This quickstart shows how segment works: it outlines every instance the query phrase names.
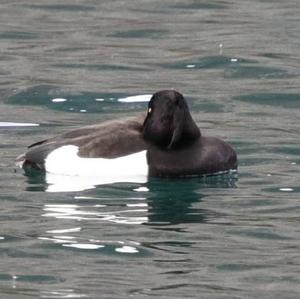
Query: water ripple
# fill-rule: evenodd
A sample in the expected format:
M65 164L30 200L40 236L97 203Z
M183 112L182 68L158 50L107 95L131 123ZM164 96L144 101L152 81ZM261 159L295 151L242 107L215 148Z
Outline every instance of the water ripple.
M241 95L234 98L234 100L247 102L259 105L264 105L275 106L292 109L296 109L300 108L300 94L294 93L296 94L290 93L256 93L252 94L246 95Z
M46 107L51 109L69 112L89 113L106 112L106 113L113 112L126 112L140 110L145 110L147 100L140 101L125 101L126 98L142 97L142 95L131 95L124 93L103 93L83 92L79 92L75 94L71 92L69 93L51 85L38 85L19 92L7 98L7 102L11 104L20 105L34 105ZM59 101L56 99L62 99Z
M54 217L58 219L68 219L81 220L106 221L122 224L140 224L148 221L148 217L143 215L147 210L147 205L145 202L144 204L134 205L127 205L128 209L124 208L120 210L109 211L105 211L108 207L103 205L97 205L89 207L85 206L76 205L58 204L45 205L44 209L45 213L41 216L48 217ZM104 210L102 213L101 210Z

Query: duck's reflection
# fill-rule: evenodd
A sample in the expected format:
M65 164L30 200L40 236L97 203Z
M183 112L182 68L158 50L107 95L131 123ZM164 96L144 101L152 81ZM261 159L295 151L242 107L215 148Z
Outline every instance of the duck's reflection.
M147 213L148 207L146 203L140 203L138 204L126 204L125 206L121 206L117 209L110 205L105 204L95 205L65 204L48 204L44 206L44 211L45 213L41 216L50 217L54 217L58 219L67 219L83 221L83 220L90 221L100 221L111 222L121 224L141 224L147 222L148 220L147 216L143 216L144 213Z
M147 183L143 184L135 183L117 184L102 186L88 191L88 195L83 196L79 195L74 196L72 202L65 204L46 204L44 207L44 212L43 216L77 220L102 221L123 224L145 224L162 225L199 222L205 222L207 217L212 217L214 213L206 209L202 209L199 204L204 196L202 193L206 188L231 188L235 187L236 177L229 175L228 176L169 180L165 179L149 179ZM96 203L92 205L86 205L90 202Z
M182 180L170 180L152 179L144 184L131 183L102 186L84 193L84 195L75 195L71 203L48 203L44 205L42 217L47 217L66 220L70 227L60 227L46 232L40 239L54 242L66 248L85 250L112 250L116 253L139 253L142 245L137 241L129 240L125 237L120 239L112 240L105 240L98 238L87 238L82 235L81 231L82 227L77 227L78 223L91 222L101 222L124 226L133 225L145 225L150 226L156 229L163 229L176 231L180 229L180 224L193 223L204 223L208 221L219 217L218 213L209 209L201 208L201 203L204 198L203 191L209 188L229 188L234 187L235 179L232 177L223 177L222 179L216 177L203 179L198 178Z
M199 190L199 185L195 180L190 181L184 180L183 181L177 180L170 180L166 182L159 180L153 180L148 183L148 187L151 191L147 198L148 206L148 220L147 224L158 226L173 225L182 223L199 222L204 222L206 218L206 211L195 207L193 204L202 201L203 196Z
M235 187L236 178L232 176L224 176L220 177L214 176L216 177L197 178L180 180L150 180L147 185L151 192L147 197L148 207L148 225L159 225L163 226L168 225L174 225L184 223L197 223L206 222L208 218L219 217L216 212L201 208L201 202L205 196L202 192L208 188L230 188Z

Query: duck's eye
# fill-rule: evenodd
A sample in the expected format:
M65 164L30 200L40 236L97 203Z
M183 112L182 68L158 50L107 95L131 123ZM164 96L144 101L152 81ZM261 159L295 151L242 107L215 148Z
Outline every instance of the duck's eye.
M152 111L152 108L150 106L148 109L148 113L149 115Z

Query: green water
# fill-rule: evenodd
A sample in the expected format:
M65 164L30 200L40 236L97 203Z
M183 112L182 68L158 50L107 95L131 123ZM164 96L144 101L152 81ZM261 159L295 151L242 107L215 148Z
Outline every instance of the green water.
M299 242L300 111L299 1L236 1L94 1L58 2L29 0L25 1L5 1L0 4L0 198L0 298L210 298L215 299L250 298L295 299L300 297ZM31 143L80 126L135 114L146 110L147 102L120 100L136 96L146 96L164 88L175 88L186 96L192 113L203 134L220 137L233 145L237 152L239 161L238 175L176 180L149 179L146 183L124 183L102 185L76 192L50 192L45 177L37 173L27 176L15 166L15 159Z

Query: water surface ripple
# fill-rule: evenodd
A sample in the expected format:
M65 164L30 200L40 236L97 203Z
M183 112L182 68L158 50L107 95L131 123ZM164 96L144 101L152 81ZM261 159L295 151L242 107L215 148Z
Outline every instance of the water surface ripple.
M0 5L0 204L0 298L7 298L173 298L246 299L251 298L298 299L300 295L299 251L300 175L300 111L299 1L234 0L122 1L68 1L61 2L29 0L25 1L2 1ZM235 175L179 180L150 179L143 183L94 184L79 191L59 192L46 182L45 177L36 172L27 177L14 163L15 157L22 153L28 144L75 127L144 112L150 96L154 91L173 87L185 94L194 117L204 135L220 136L236 148L239 159L239 174Z

